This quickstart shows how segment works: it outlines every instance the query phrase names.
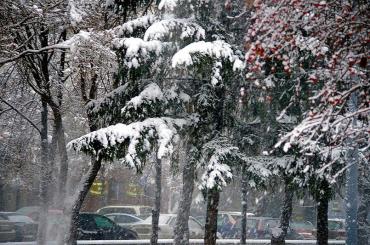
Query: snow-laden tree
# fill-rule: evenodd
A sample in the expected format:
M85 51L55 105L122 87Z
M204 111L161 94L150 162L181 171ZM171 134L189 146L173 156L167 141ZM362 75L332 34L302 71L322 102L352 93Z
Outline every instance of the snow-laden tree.
M297 1L255 1L252 18L254 22L248 31L246 44L247 50L246 59L251 67L251 72L246 76L269 92L284 84L291 84L291 88L282 92L281 97L285 94L291 94L289 104L282 110L281 117L294 115L294 107L299 106L302 119L292 131L283 135L277 145L287 151L291 148L304 159L303 165L288 166L296 172L296 178L302 177L300 173L311 173L298 182L305 183L309 176L315 179L316 187L312 189L329 193L330 186L344 171L346 165L342 154L352 147L358 148L360 152L368 150L368 122L369 118L368 89L369 85L367 60L368 54L366 47L367 33L366 29L368 3L361 1ZM318 239L322 244L326 244L327 230L325 223L318 235ZM321 204L327 202L328 195L325 200L319 200ZM320 198L325 195L313 195Z
M133 154L125 155L125 160L139 170L143 167L143 160L152 149L146 145L149 141L162 137L159 131L143 124L156 120L162 123L164 127L170 123L175 125L168 128L173 131L177 126L178 120L187 126L192 125L188 130L186 135L189 160L184 167L184 188L177 221L176 242L181 242L185 233L185 243L188 237L187 221L190 209L191 197L194 181L195 169L200 162L201 150L205 144L222 136L226 128L223 124L226 101L234 101L230 98L225 95L231 90L232 78L244 65L239 59L235 48L225 41L226 37L212 30L208 34L202 26L205 22L210 28L210 24L201 19L207 17L208 8L213 8L205 1L190 3L183 1L163 1L158 5L162 13L154 16L150 15L135 19L101 33L80 33L64 44L73 46L81 38L89 42L94 42L96 36L102 36L107 41L105 47L110 47L113 59L109 59L114 66L118 66L115 83L117 88L100 100L90 102L87 106L91 120L99 127L107 127L96 132L106 132L113 137L113 144L108 138L100 137L101 133L95 135L91 134L71 143L72 148L83 150L93 155L100 155L100 159L122 158L121 147L135 139L120 140L115 137L119 127L140 127L142 140L138 140L138 144L133 144L130 149L135 148L140 154ZM217 177L212 174L203 176L210 179ZM210 165L215 165L215 161L209 161ZM193 120L195 113L197 120ZM120 144L114 143L117 139ZM156 214L160 211L155 208ZM153 228L154 238L156 232ZM158 154L159 159L163 156Z

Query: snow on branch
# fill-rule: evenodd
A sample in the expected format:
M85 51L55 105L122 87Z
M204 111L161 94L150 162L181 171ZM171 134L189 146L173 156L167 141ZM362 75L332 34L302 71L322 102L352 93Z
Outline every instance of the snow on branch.
M158 9L163 10L169 11L173 11L177 6L180 0L161 0L158 6Z
M205 30L191 19L165 19L155 23L148 28L144 36L144 41L153 40L160 40L167 39L172 37L179 38L183 40L187 38L192 38L198 41L205 38Z
M151 83L145 87L143 91L137 96L134 97L128 101L126 105L122 110L122 112L126 111L128 108L132 108L136 109L146 102L148 103L152 103L156 101L160 101L164 99L164 96L162 91L160 87L155 83Z
M239 149L231 144L228 139L224 138L217 138L204 145L202 150L204 157L200 160L205 167L205 171L202 176L199 188L200 190L216 188L220 190L228 184L231 180L233 176L231 168L232 163L236 160L240 159L240 154Z
M126 36L131 35L136 31L139 29L144 29L144 30L150 27L157 19L154 15L147 15L139 18L128 21L125 23L112 29L112 31L116 37L122 37Z
M244 69L245 65L234 53L233 48L232 50L231 45L221 40L215 40L217 41L209 42L201 41L192 43L188 45L180 50L173 56L172 61L172 67L178 67L183 65L188 66L193 65L199 61L199 58L208 57L215 60L212 70L212 84L215 85L222 80L222 76L220 75L222 66L222 62L230 62L233 66L233 71Z
M113 40L113 44L117 49L121 49L121 48L125 50L125 64L130 68L138 68L141 62L145 61L150 58L150 54L154 53L157 57L163 51L167 44L157 40L147 41L142 40L144 39L130 37L132 38L125 38L119 39L117 38Z
M192 120L167 118L150 118L141 122L137 122L126 125L127 124L118 124L111 126L92 132L70 142L69 142L67 147L76 151L81 151L95 156L99 155L107 160L119 159L130 166L141 170L147 155L155 146L157 150L157 157L160 159L172 154L173 150L173 144L177 142L178 138L178 130L193 123Z
M98 117L105 118L108 122L112 118L116 118L116 114L120 113L120 111L115 113L111 109L117 107L121 109L131 97L134 90L132 83L127 83L121 86L107 94L102 98L95 100L93 100L86 104L86 107L88 114L94 117Z
M156 83L149 83L140 93L140 94L130 99L122 109L122 114L130 114L131 111L135 111L140 109L142 115L142 111L148 111L149 113L150 108L156 107L160 107L159 109L163 114L163 108L169 108L172 101L175 104L179 105L190 100L190 97L186 94L182 92L179 92L177 86L172 86L171 88L162 90ZM144 113L143 116L147 116Z

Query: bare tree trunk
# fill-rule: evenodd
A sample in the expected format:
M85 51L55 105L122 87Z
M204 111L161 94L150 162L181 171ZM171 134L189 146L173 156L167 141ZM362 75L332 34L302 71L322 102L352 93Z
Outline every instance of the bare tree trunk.
M162 168L162 164L160 159L156 159L156 170L155 183L156 187L155 198L154 207L152 211L152 229L151 244L154 245L158 244L158 236L159 224L158 226L159 220L160 211L161 199L161 186Z
M290 220L292 213L292 208L294 192L289 180L285 176L284 183L284 197L282 211L281 210L280 224L279 228L280 228L282 232L276 237L272 236L271 244L274 245L280 245L285 244L285 240L289 226Z
M327 245L328 243L328 213L329 191L329 187L327 181L323 180L321 184L321 186L320 190L322 191L319 195L317 199L318 203L317 209L317 244L320 245Z
M57 196L58 194L57 202L59 205L63 205L66 193L66 187L68 171L68 157L67 153L65 136L64 131L62 117L60 110L60 107L53 109L54 119L55 124L58 147L60 159L60 165L58 174L57 185L58 183Z
M214 245L216 244L217 234L217 224L218 208L220 195L220 191L215 188L212 189L207 191L207 211L205 228L204 243L206 245Z
M51 173L49 163L49 156L48 133L48 107L46 102L43 98L42 100L41 123L42 123L41 132L41 165L40 163L41 169L40 188L39 192L40 198L40 205L41 209L40 211L38 231L37 238L37 244L42 245L46 244L47 219L47 215L49 204L48 186L50 181Z
M71 206L65 205L64 212L65 216L71 217L64 239L59 240L58 243L60 245L73 245L77 244L77 240L78 216L80 210L82 206L84 200L96 177L101 167L102 158L99 156L96 158L91 157L91 164L89 168L87 173L84 175L83 179L80 183L80 188L76 191L74 200ZM81 95L82 100L86 103L96 98L97 94L97 88L95 79L93 79L91 87L90 86L89 96L87 96L86 90L85 81L84 77L81 77ZM93 119L90 115L87 115L89 124L90 132L96 131L98 128Z
M84 200L97 175L101 167L102 160L100 156L96 159L93 159L88 171L84 177L75 195L72 207L67 210L71 210L70 213L71 218L67 233L65 239L64 244L71 245L77 245L77 238L78 218L79 212L82 206Z
M192 195L194 187L195 167L195 162L188 160L190 161L186 161L183 170L183 188L181 194L181 198L177 215L176 224L174 232L174 245L185 245L189 244L189 231L188 222L190 213L190 209L192 200Z
M66 146L66 142L64 132L63 122L61 109L63 100L63 88L64 80L65 60L66 54L62 51L60 59L60 65L58 73L59 79L59 83L57 88L58 90L57 96L58 100L58 107L53 109L55 124L56 131L58 142L58 147L60 158L60 165L58 177L58 192L57 190L58 198L58 203L62 204L64 202L66 194L66 186L68 171L68 158ZM62 40L64 41L66 40L67 32L68 31L64 30L61 35Z
M242 208L241 215L242 213L241 226L241 232L240 243L242 244L246 244L247 234L247 211L248 205L247 203L248 199L247 195L248 189L248 183L247 168L246 164L243 164L242 169L242 173L241 192L241 204Z

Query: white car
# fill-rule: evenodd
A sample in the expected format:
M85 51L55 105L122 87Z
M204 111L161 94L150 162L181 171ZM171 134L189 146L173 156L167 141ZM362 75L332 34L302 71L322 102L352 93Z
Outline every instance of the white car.
M106 206L99 209L95 212L101 215L104 215L114 213L120 213L131 214L137 216L137 217L146 218L151 215L152 211L151 213L152 208L148 206L132 205L116 205L112 206Z
M159 230L158 235L160 239L172 239L174 236L174 230L176 222L176 214L160 214L159 221ZM151 216L141 222L132 224L130 227L132 230L136 231L140 239L150 239L152 232L152 218ZM194 218L191 215L189 218L189 233L191 239L199 238L203 238L204 234L204 230L201 224Z
M112 213L110 214L103 215L114 221L117 224L124 227L129 227L133 224L138 222L142 222L144 220L140 218L130 214L120 213Z

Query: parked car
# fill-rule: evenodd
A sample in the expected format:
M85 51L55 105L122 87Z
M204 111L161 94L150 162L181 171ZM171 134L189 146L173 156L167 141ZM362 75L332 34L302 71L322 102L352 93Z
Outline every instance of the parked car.
M119 225L125 227L129 227L131 224L144 221L140 218L136 216L130 214L120 213L111 213L113 214L108 214L104 215Z
M248 238L255 239L270 239L271 237L272 228L278 227L280 222L279 219L275 218L265 217L251 217L247 218ZM303 240L304 238L302 235L298 234L295 230L290 227L289 226L287 234L286 239L299 240Z
M15 241L16 237L16 230L14 225L9 221L3 217L0 216L0 242L10 242Z
M331 218L329 218L328 221L328 227L329 239L344 240L346 240L346 232L345 223L345 219Z
M345 220L346 219L336 218L329 218L328 221L328 235L329 239L340 240L346 240ZM315 229L314 228L313 233L316 237L317 235L317 230Z
M144 219L150 216L152 212L152 208L148 206L132 205L127 205L123 206L106 206L99 209L95 212L101 215L109 214L114 213L122 213L131 214Z
M1 217L9 221L14 225L16 233L16 236L15 241L19 242L22 241L32 241L36 240L38 226L30 217L13 212L0 212L0 217Z
M305 240L306 239L311 240L316 239L315 234L314 236L313 232L315 229L314 225L311 222L307 221L291 221L289 226L299 234L303 236Z
M242 218L241 212L231 211L219 211L218 213L217 226L217 230L221 235L224 238L240 238L240 222ZM247 213L247 217L252 217L255 215L252 213Z
M138 235L135 231L122 227L118 225L107 217L98 214L92 213L79 213L78 230L78 239L81 240L134 240L138 239Z
M40 206L25 206L27 207L23 207L17 210L16 209L16 213L30 217L33 221L37 222L39 218L40 208Z
M176 222L176 214L160 214L159 219L159 230L158 235L160 239L169 239L173 238L174 234L174 229ZM148 239L151 237L152 227L152 218L151 216L141 222L132 224L130 227L138 233L140 239ZM204 230L202 226L194 217L190 216L189 219L189 233L191 239L198 238L203 238L204 234Z

